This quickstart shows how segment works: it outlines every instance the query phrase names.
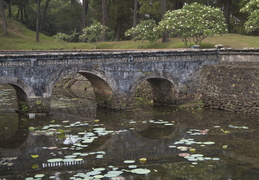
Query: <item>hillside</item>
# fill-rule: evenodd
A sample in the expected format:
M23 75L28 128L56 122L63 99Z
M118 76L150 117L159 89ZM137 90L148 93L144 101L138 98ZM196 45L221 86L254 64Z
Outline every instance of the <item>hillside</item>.
M43 34L40 34L40 42L36 42L35 39L36 33L30 30L29 30L19 23L13 20L8 19L8 35L3 37L2 26L0 29L0 50L48 50L71 49L92 49L93 44L89 43L69 43L67 48L60 43L54 41L53 37L48 37ZM215 44L222 44L228 48L259 48L259 36L247 36L235 34L225 34L225 35L206 38L201 45L202 48L213 48ZM100 49L137 49L141 43L138 41L119 41L117 42L99 42L97 48ZM169 42L165 43L161 43L161 39L152 44L147 41L144 42L144 49L182 48L186 48L182 42L180 38L171 38Z

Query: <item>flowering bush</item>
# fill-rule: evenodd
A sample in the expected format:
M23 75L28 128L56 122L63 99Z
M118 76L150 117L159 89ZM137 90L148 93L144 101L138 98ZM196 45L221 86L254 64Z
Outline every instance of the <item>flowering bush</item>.
M140 22L137 26L127 30L125 33L126 36L130 36L134 35L133 41L134 40L141 40L141 46L139 47L142 47L143 43L146 40L150 40L148 41L152 42L156 41L159 37L159 35L156 31L155 27L157 26L154 20L150 19L151 20L144 20L140 21Z
M98 22L94 22L91 26L87 27L82 30L83 32L80 36L79 38L84 41L89 42L94 42L95 44L94 48L98 47L97 46L97 44L102 34L104 34L108 28L108 27L102 25Z
M194 3L189 5L185 5L182 9L170 11L167 11L163 18L160 22L157 29L161 32L169 32L170 37L174 37L176 36L181 37L186 46L187 44L193 41L195 44L199 43L204 39L209 36L213 36L215 34L220 34L228 32L223 13L220 9L202 5L198 3Z
M251 32L256 30L259 29L259 0L250 0L240 11L244 13L248 13L248 20L245 24L245 28L246 32Z
M68 42L69 42L79 33L76 33L75 29L71 35L68 35L64 33L58 33L52 37L54 38L56 42L60 42L66 47L68 46Z

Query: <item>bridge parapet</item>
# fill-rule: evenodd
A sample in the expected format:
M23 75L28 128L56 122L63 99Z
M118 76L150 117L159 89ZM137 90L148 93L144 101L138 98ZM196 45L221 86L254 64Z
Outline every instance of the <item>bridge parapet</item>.
M90 51L83 51L75 52L71 53L70 51L66 52L50 52L50 51L39 53L27 52L24 54L16 51L12 52L0 52L0 66L8 66L39 65L68 64L74 64L97 63L124 63L152 61L183 61L202 60L215 59L218 55L217 50L175 50L174 51L170 50L139 50L135 51L131 50L124 51L106 51L102 52Z

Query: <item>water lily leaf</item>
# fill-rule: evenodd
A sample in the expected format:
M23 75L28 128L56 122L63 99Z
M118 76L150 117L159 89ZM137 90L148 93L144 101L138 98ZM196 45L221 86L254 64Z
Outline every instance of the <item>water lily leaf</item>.
M37 178L41 178L45 176L45 174L38 174L33 177Z
M209 141L207 142L203 142L203 144L208 145L216 144L214 143L216 142Z
M86 174L92 176L94 176L102 173L100 172L102 171L98 171L94 170L92 171L86 173Z
M47 162L53 163L58 162L62 162L64 160L61 158L56 158L52 159L48 159Z
M125 160L124 163L128 164L133 163L135 163L135 160Z
M106 177L110 178L118 176L122 174L123 172L122 171L118 171L114 170L115 171L108 171L107 174L104 175L104 177Z
M29 127L29 131L34 131L36 129L33 127Z
M149 169L138 168L133 170L130 172L137 174L147 174L151 172Z

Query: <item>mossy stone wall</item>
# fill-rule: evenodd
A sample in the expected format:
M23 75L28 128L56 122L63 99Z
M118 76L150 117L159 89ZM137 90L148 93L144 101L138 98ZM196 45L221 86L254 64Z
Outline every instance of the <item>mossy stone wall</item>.
M249 114L254 114L259 115L259 64L255 63L240 63L236 62L231 64L221 64L217 65L205 66L201 69L200 74L200 82L199 91L202 95L202 100L207 107L215 108L230 111L237 112L241 112Z

